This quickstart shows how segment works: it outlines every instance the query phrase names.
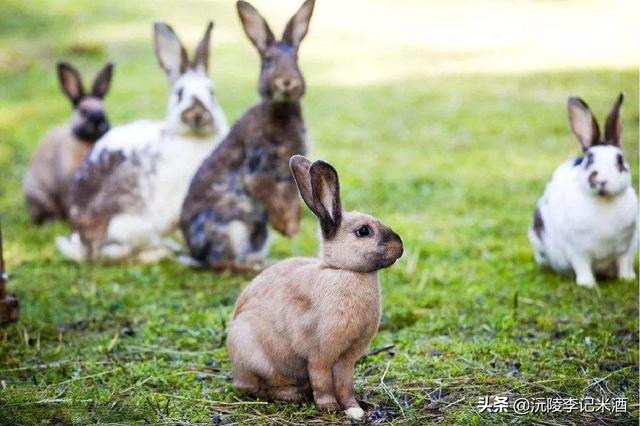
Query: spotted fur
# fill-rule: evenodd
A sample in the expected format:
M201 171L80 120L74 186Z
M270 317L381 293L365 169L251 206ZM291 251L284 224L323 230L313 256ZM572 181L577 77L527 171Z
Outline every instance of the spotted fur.
M235 123L227 137L201 165L192 181L181 211L181 228L192 257L216 269L232 269L249 267L266 256L268 249L268 223L285 236L293 236L298 230L300 210L296 187L287 162L292 155L305 153L307 136L300 102L305 90L304 80L297 63L298 47L307 30L314 6L314 0L307 0L289 22L281 41L276 41L266 21L250 4L243 1L237 3L239 15L247 35L259 52L261 60L259 88L261 102L251 108Z
M194 172L205 157L228 132L226 119L214 96L213 83L207 74L210 35L213 24L209 23L193 60L189 62L186 51L171 28L164 23L155 23L154 30L156 53L160 66L165 71L171 90L166 121L141 120L114 128L101 139L77 173L71 187L73 203L69 212L74 233L69 238L59 237L57 241L58 248L66 257L79 261L96 259L117 260L132 258L145 262L154 261L170 253L173 244L165 237L177 228L181 205Z

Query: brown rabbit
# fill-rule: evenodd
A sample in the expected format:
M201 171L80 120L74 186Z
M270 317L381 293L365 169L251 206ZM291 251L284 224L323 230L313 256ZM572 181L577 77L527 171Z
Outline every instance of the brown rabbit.
M233 383L236 388L262 397L300 402L311 394L318 408L329 410L345 409L352 418L361 418L364 414L353 395L354 366L377 331L381 314L378 270L391 266L403 253L402 241L394 231L372 216L357 212L344 212L341 207L338 176L334 168L326 162L317 161L312 164L301 155L291 157L290 166L303 200L319 219L322 232L321 258L294 258L282 261L268 268L255 278L239 297L228 330L227 346L233 369Z
M263 260L268 251L268 223L285 236L291 237L297 233L301 207L288 162L292 155L306 153L306 131L302 114L301 100L305 90L305 83L297 62L299 45L306 34L313 11L314 0L307 0L287 24L281 41L277 41L265 20L248 2L237 1L238 12L247 35L258 50L261 60L259 87L261 102L249 109L234 125L225 139L204 161L193 178L182 207L180 224L192 258L216 270L249 268Z
M73 176L96 141L109 130L109 122L106 115L103 100L109 88L113 70L113 63L106 64L96 77L90 93L85 92L79 72L67 62L60 62L57 66L58 77L63 91L72 103L74 110L70 122L53 130L45 136L36 150L23 182L23 191L32 222L39 224L47 220L66 219L69 205L68 192Z

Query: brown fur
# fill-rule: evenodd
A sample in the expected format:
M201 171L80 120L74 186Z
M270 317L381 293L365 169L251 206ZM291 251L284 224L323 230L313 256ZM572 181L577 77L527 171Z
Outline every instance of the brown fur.
M70 204L69 189L74 175L93 146L94 142L108 129L108 122L105 115L102 98L108 91L113 65L107 64L95 79L91 94L85 95L79 73L71 66L63 62L58 65L59 78L62 88L74 107L74 111L69 124L54 129L43 138L35 152L23 183L23 190L32 222L39 224L47 220L67 219ZM97 125L101 126L98 130Z
M303 199L320 220L323 230L323 242L320 259L292 258L275 264L258 275L238 298L228 332L227 346L232 364L235 388L267 398L301 402L311 394L318 408L329 410L360 408L353 394L353 375L355 362L359 359L377 330L381 315L380 294L377 271L394 263L402 254L402 242L397 234L376 219L363 213L342 211L337 174L331 166L321 161L312 164L300 155L291 158L291 167ZM355 231L363 226L370 227L370 235L358 237Z
M246 33L259 52L262 64L259 82L260 103L249 109L234 125L225 139L203 163L193 178L181 212L181 227L192 257L207 264L215 270L243 268L264 254L268 238L267 222L283 234L290 237L296 234L299 226L300 208L296 187L288 165L290 156L306 153L306 132L300 102L305 90L304 78L298 67L297 56L298 47L308 28L314 4L313 0L307 0L288 23L282 40L277 42L269 26L256 9L243 0L237 3L239 15ZM241 244L234 243L232 223L241 225L248 236Z
M47 219L63 219L67 217L68 197L68 188L72 180L73 174L91 148L91 144L75 139L67 125L53 130L42 140L33 157L31 165L25 177L24 184L24 191L30 215L33 222L39 223Z
M89 259L100 257L102 249L109 244L118 245L120 241L108 241L107 232L113 218L120 215L148 216L150 200L158 190L155 180L159 167L171 167L189 169L197 166L174 163L168 166L163 161L162 146L166 139L179 136L204 143L213 142L215 136L214 131L227 131L226 117L221 124L214 120L214 114L202 99L192 94L184 95L184 106L181 106L184 88L190 85L183 82L176 87L176 82L188 71L196 71L199 76L208 78L209 47L213 22L208 23L191 62L183 45L173 29L163 22L155 22L154 27L154 47L158 63L165 72L173 93L170 99L168 116L172 116L174 108L180 111L179 122L153 123L143 132L136 129L138 124L143 128L148 125L142 120L114 129L99 147L100 151L94 153L75 174L70 191L73 198L70 208L70 222L73 230L78 233ZM142 137L149 141L145 147L125 153L119 148L112 149L111 142L120 138L131 138L134 143L133 137ZM172 230L177 224L177 217L166 226ZM211 81L210 91L214 106L216 106ZM181 130L188 127L188 132Z
M70 191L73 196L73 201L70 211L70 222L73 229L79 233L82 241L86 243L91 258L104 241L110 221L116 214L125 213L134 213L144 208L142 201L138 195L139 185L138 170L141 166L139 161L135 156L128 160L121 151L102 151L93 162L84 162L75 174Z
M299 219L300 207L295 184L285 161L273 165L266 165L269 169L273 168L275 173L244 173L243 168L254 152L257 161L268 162L270 153L275 158L289 158L293 155L306 152L305 140L306 132L299 104L261 103L250 109L235 123L227 137L203 163L193 179L181 213L182 222L185 226L199 211L209 208L213 200L224 200L218 185L212 183L226 182L229 176L228 171L232 170L241 173L242 180L237 184L246 190L254 197L261 202L269 213L269 220L274 228L286 235L293 235L297 232ZM228 211L240 208L237 203L229 201L225 206ZM190 234L185 229L185 236Z

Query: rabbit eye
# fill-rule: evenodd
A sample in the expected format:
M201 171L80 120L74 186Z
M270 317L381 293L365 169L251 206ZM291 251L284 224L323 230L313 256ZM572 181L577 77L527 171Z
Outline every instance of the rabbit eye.
M624 160L622 155L620 154L618 154L616 158L617 164L617 166L620 172L628 171L624 163Z
M179 102L181 102L183 95L184 90L183 88L179 88L176 93L178 101Z
M263 60L263 66L266 68L268 68L272 66L273 62L273 57L271 56L266 56Z
M589 168L594 162L594 156L592 152L588 153L586 160L587 160L585 165L585 169Z
M356 236L359 237L365 237L370 235L371 234L371 230L370 229L367 225L363 225L356 230Z

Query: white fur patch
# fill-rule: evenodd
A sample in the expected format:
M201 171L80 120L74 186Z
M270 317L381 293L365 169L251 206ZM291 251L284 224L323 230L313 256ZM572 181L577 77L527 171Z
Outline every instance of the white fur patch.
M357 407L353 407L346 410L345 409L345 413L351 418L358 420L362 419L364 416L364 412L361 408Z
M321 202L327 211L331 219L334 220L333 214L333 210L334 206L333 205L333 197L329 190L324 192Z
M245 261L249 263L262 262L267 256L269 251L271 240L270 234L268 235L266 240L263 246L260 251L251 253L245 256Z
M141 247L153 244L157 239L154 229L153 224L148 217L137 215L120 214L111 219L107 232L107 240L115 242L125 242L135 247Z
M70 237L58 236L56 237L55 242L56 246L59 251L65 258L79 262L86 260L86 251L81 241L78 233L72 233Z
M151 193L147 208L158 232L165 233L174 229L178 222L182 204L186 195L192 178L200 165L218 142L218 140L209 140L205 141L191 138L174 137L165 139L159 144L161 154L157 163L157 172L153 177L153 181L149 182Z
M105 245L100 248L100 257L112 261L118 261L126 258L133 253L133 247L127 244L113 243Z
M171 255L172 253L168 247L164 246L157 246L150 248L146 249L138 254L138 260L142 263L154 263L162 259Z
M182 253L177 256L176 261L180 264L187 266L196 268L197 267L202 267L204 266L203 262L201 262L195 259L189 255L184 253Z
M225 116L216 98L212 94L214 87L214 83L203 70L194 70L190 69L181 76L172 86L172 92L169 98L168 104L166 121L173 133L182 133L190 131L188 127L182 122L181 117L182 113L190 107L194 99L198 99L212 115L214 127L214 133L211 137L216 137L228 133L228 124ZM179 87L182 93L179 100L175 89Z
M121 152L128 158L132 156L134 152L140 153L154 147L160 141L165 130L165 123L162 121L148 120L139 120L120 126L114 127L108 132L97 142L90 155L90 161L96 161L99 157L102 151Z
M232 248L236 258L242 258L249 248L249 235L248 230L245 224L238 220L234 220L227 225L227 229Z

